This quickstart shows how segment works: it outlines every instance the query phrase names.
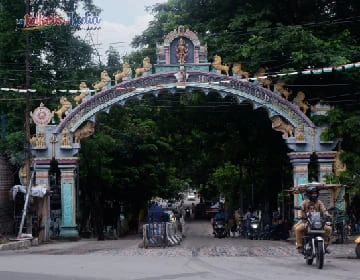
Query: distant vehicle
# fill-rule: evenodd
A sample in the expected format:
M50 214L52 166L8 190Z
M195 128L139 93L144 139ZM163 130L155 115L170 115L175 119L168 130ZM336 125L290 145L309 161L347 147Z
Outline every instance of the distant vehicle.
M194 193L188 193L187 198L189 200L195 200L196 198L196 194Z
M176 202L175 200L169 200L167 204L167 208L172 209L176 208L177 207Z
M172 222L170 221L175 222L176 221L176 217L173 211L169 210L165 210L165 213L167 213L169 217L169 221Z

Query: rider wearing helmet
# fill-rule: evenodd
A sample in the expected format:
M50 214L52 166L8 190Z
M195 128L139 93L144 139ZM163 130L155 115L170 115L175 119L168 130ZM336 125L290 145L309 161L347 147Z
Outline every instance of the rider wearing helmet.
M300 205L301 209L298 218L301 219L305 217L310 205L314 205L315 211L320 212L329 217L333 217L328 212L323 202L318 199L319 193L319 189L315 186L311 186L306 189L306 193L307 199L303 201ZM303 244L302 244L305 228L305 222L301 221L294 225L294 230L296 238L296 249L298 249L299 253L303 253ZM324 227L325 232L323 237L325 246L326 252L330 251L326 249L329 243L330 238L332 233L332 228L326 224Z

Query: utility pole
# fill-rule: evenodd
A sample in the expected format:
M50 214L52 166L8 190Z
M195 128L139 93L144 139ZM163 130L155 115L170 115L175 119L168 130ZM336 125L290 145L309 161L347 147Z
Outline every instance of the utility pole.
M26 45L25 48L25 75L26 83L25 81L26 93L26 97L25 120L25 139L24 152L25 164L26 178L27 192L26 199L23 211L22 219L20 228L19 233L19 238L21 236L22 228L26 218L26 210L28 202L28 198L30 194L31 190L31 179L32 181L31 170L30 141L30 92L29 90L31 86L30 77L30 64L29 41L29 30L25 30ZM25 13L28 14L30 13L30 0L26 0L25 9ZM31 227L28 227L27 232L31 231Z
M30 183L30 145L29 140L30 142L30 94L29 90L31 86L30 81L30 64L29 41L29 31L25 30L26 45L25 54L25 64L26 70L25 68L26 82L25 86L26 88L26 94L25 127L25 157L26 179L28 186ZM25 9L27 14L31 13L30 12L30 0L26 0L26 5Z

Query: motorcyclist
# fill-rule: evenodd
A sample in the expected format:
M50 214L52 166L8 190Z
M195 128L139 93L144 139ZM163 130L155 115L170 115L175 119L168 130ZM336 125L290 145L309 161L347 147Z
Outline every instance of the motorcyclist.
M214 227L215 221L218 220L224 220L226 225L227 225L227 220L228 222L227 216L224 212L224 211L221 207L218 213L215 214L217 215L215 215L212 223L213 229L214 233L215 232Z
M311 186L306 189L306 193L307 199L303 201L300 205L301 208L300 213L298 216L299 219L306 217L306 212L310 212L314 211L321 212L332 219L332 215L328 213L327 209L322 201L318 199L319 193L319 189L315 186ZM305 225L306 225L304 221L301 221L294 225L294 230L296 238L296 248L302 255L303 251L303 245L302 243L305 229ZM325 249L327 253L331 252L327 249L332 232L332 228L326 224L324 227L325 232L323 235ZM315 208L312 211L312 205ZM310 210L309 208L310 205Z
M256 217L252 211L252 209L250 206L244 216L244 218L246 225L245 224L246 228L246 232L249 233L250 231L250 224L251 218Z

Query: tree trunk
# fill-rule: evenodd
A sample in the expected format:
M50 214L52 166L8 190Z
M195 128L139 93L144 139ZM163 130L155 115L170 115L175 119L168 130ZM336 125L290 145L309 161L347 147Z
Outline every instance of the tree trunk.
M95 223L96 233L98 240L103 240L105 239L104 232L104 228L103 209L103 205L100 192L95 195L94 203L95 201Z

